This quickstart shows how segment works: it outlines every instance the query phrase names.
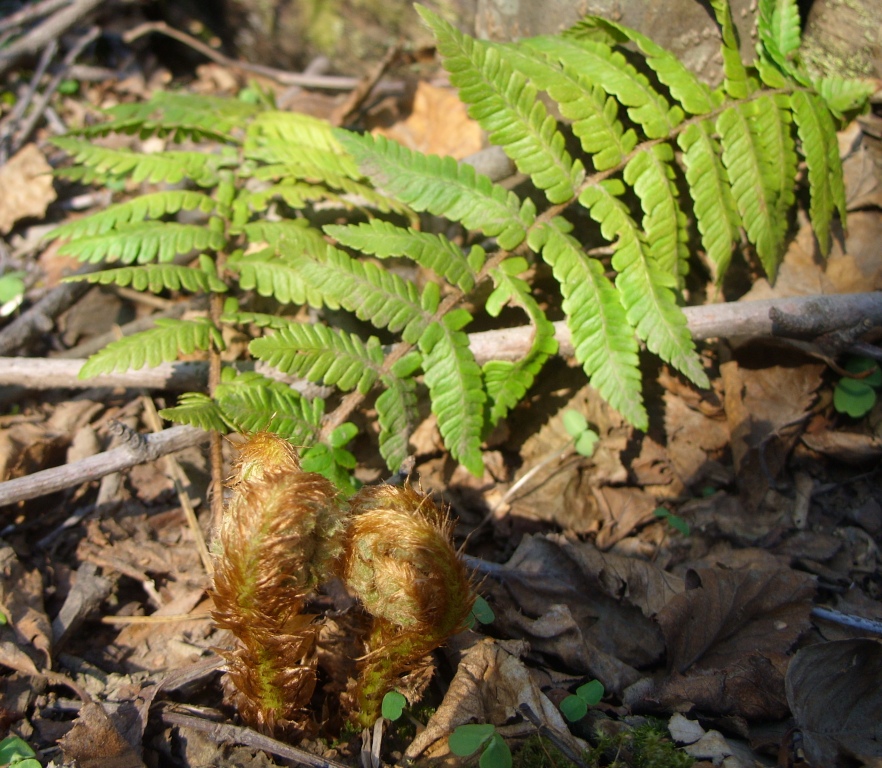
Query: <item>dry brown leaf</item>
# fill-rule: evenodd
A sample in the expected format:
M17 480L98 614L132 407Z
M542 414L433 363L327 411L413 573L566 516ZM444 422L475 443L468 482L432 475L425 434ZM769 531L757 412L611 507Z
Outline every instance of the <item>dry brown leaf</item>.
M143 768L144 764L132 746L123 737L101 705L93 701L83 704L73 728L59 742L67 761L76 761L80 768Z
M847 757L862 759L865 764L880 765L882 750L882 644L869 638L828 642L801 649L792 660L786 674L786 694L794 717L802 732L804 748L811 764L818 766L842 765Z
M4 165L0 169L0 190L4 190L0 197L0 234L8 234L16 222L22 219L30 217L42 218L45 214L47 206L57 198L53 185L52 169L39 149L33 143L25 146Z
M606 550L630 534L637 528L654 520L654 510L657 506L655 499L646 493L636 488L624 488L605 487L593 489L602 518L602 526L596 537L596 544L599 549Z
M9 622L0 627L0 665L8 666L24 674L36 674L41 669L51 669L51 626L43 606L43 582L39 571L25 569L10 546L0 543L0 610Z

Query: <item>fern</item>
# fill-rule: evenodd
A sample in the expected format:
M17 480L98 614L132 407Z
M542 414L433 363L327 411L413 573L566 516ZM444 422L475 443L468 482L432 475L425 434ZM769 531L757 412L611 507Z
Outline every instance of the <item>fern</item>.
M784 253L793 216L800 158L805 158L811 218L822 252L827 251L833 215L845 216L845 196L835 131L838 120L865 107L872 85L858 80L812 79L799 61L800 29L796 0L760 0L756 63L743 63L729 5L723 0L710 0L720 27L724 80L715 90L700 82L675 56L647 37L618 23L589 16L564 33L501 44L474 40L429 11L420 8L468 111L525 174L538 194L518 194L450 158L422 155L386 139L334 129L322 120L222 99L160 93L149 102L110 109L109 121L57 142L79 165L61 172L81 180L118 180L145 185L181 183L180 190L152 189L54 231L63 252L90 262L120 262L123 266L84 277L94 283L212 295L213 318L158 322L154 330L112 343L86 364L84 375L154 364L199 350L217 356L228 324L256 333L249 354L284 372L350 393L327 418L324 405L262 375L225 372L212 393L186 393L165 416L214 430L273 430L306 447L309 459L339 482L352 460L342 445L354 435L348 414L374 392L380 453L392 470L404 463L423 385L449 453L475 474L482 473L481 436L520 404L557 346L547 312L561 311L571 332L576 359L599 393L637 428L647 428L639 354L641 344L701 387L709 383L679 304L695 249L721 283L738 244L745 241L772 280ZM506 305L526 315L532 328L531 345L518 359L475 360L466 332L474 317L497 318ZM195 151L175 146L152 155L100 145L110 133L135 133L203 143ZM379 331L388 347L358 327L346 332L327 326L327 311L346 311ZM539 295L529 279L542 261L550 267L561 307ZM393 268L388 259L405 259L429 274L418 282ZM427 231L419 214L432 214L458 226ZM605 241L610 258L602 261L581 242ZM177 220L190 210L208 217L204 226ZM322 211L334 206L333 225Z

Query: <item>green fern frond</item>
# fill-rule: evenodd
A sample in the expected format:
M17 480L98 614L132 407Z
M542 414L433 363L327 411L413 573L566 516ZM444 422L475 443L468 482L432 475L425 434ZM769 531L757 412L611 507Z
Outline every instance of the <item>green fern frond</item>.
M138 291L149 291L153 293L159 293L165 290L186 290L194 293L202 291L207 292L222 293L228 291L228 286L214 274L192 267L164 264L150 264L134 267L125 267L66 278L65 282L84 280L94 284L107 285L129 286Z
M622 295L604 274L603 264L587 256L576 240L548 224L531 236L531 246L542 253L543 259L551 265L564 297L563 306L571 333L576 358L582 365L592 384L610 404L639 429L646 429L648 417L643 404L637 342L631 322L622 303ZM620 235L619 250L625 250L623 241L628 233ZM639 241L629 247L634 250L641 248ZM601 196L597 195L597 205L603 205Z
M818 79L814 84L816 91L820 95L827 107L837 118L842 119L865 108L870 98L879 88L878 81L870 79L843 79L832 77Z
M549 114L526 77L513 69L497 49L461 33L450 24L417 4L416 9L434 32L445 68L451 73L451 83L459 89L461 98L468 106L468 112L489 134L490 141L504 149L522 173L530 175L535 185L543 190L551 203L561 203L571 199L584 176L584 168L581 162L572 158L565 148L565 139L557 129L556 120Z
M760 0L758 4L758 21L757 26L761 44L773 61L785 72L792 73L794 69L791 60L800 46L801 36L801 23L799 9L796 0Z
M650 255L662 272L676 276L678 287L689 268L689 253L686 243L688 239L686 218L679 204L679 196L676 186L673 165L673 150L669 144L657 144L635 154L624 169L624 181L632 186L639 199L644 212L643 227Z
M275 298L280 304L308 304L312 306L322 306L323 295L304 282L299 260L278 257L272 248L266 248L259 251L247 254L236 253L227 260L226 268L238 276L239 287L243 290L254 290L261 296Z
M105 234L117 228L121 225L138 222L147 219L156 219L183 211L201 211L209 214L215 209L216 203L210 196L191 190L169 190L140 196L129 201L113 205L98 213L60 225L51 232L51 238L77 238Z
M522 41L525 46L580 73L590 81L598 85L628 108L628 115L633 122L641 126L649 138L663 138L669 136L673 130L685 118L680 106L671 106L666 98L654 88L647 78L630 65L622 54L603 43L578 37L576 32L564 37L541 36Z
M313 201L331 199L343 203L342 199L325 187L317 183L284 180L258 191L244 193L240 198L240 203L246 205L251 212L259 213L265 211L273 200L281 200L289 207L293 209L303 209Z
M80 370L79 377L84 379L100 374L151 367L178 359L182 355L192 354L197 350L208 351L212 346L219 350L225 349L221 332L206 318L183 320L168 318L160 318L155 321L156 327L112 342L90 358Z
M227 310L225 309L220 318L221 323L233 325L253 325L262 328L267 328L276 330L284 328L296 322L289 318L273 314L254 312Z
M278 254L298 253L304 250L313 251L324 249L325 241L320 231L310 226L306 219L283 219L277 221L259 220L245 224L241 229L249 243L253 245L264 243L272 247L273 253Z
M52 138L53 143L71 155L76 162L99 173L127 177L137 183L143 182L176 184L186 179L204 187L212 186L217 183L219 170L236 162L235 156L224 153L218 154L184 151L169 151L150 154L136 153L126 149L111 149L69 137Z
M723 60L724 76L724 87L727 94L734 99L746 99L751 90L746 69L741 57L737 30L732 19L731 12L728 0L709 0L721 30L721 51Z
M322 325L309 325L293 323L271 335L255 339L249 345L250 352L257 358L287 374L300 376L314 382L334 386L343 391L356 389L363 394L367 393L379 378L383 360L383 351L377 339L373 337L365 344L358 336Z
M618 274L615 284L619 291L629 322L650 350L671 364L698 385L705 387L710 384L695 352L694 343L688 330L685 317L677 305L673 289L676 283L674 276L660 271L648 254L642 233L633 220L627 207L618 197L624 192L623 185L618 180L609 180L585 189L579 200L589 211L592 218L600 224L603 236L610 242L615 242L615 253L611 261Z
M522 400L549 357L557 353L558 345L554 337L554 326L547 318L532 294L528 283L516 275L527 268L527 261L521 257L505 259L500 267L490 272L496 287L486 302L486 309L491 316L497 316L505 303L521 307L529 317L534 330L531 346L524 357L516 362L492 360L485 363L482 369L486 391L491 402L489 421L494 425Z
M686 179L691 193L693 210L707 258L714 265L717 281L721 280L728 268L740 221L726 171L720 158L720 149L713 135L713 126L707 121L690 125L678 135L678 143L683 153Z
M281 166L287 169L287 174L296 178L316 180L340 187L343 179L356 180L362 177L355 162L350 156L332 151L289 144L283 141L273 141L251 149L247 152L246 157L264 162L270 167ZM258 171L255 175L259 178L263 175Z
M216 431L224 434L229 430L229 426L225 420L220 406L210 397L204 393L188 392L180 395L176 406L160 410L159 414L163 419L200 428L207 431Z
M97 263L102 261L113 262L119 261L125 264L172 261L178 254L186 254L194 250L220 250L225 246L224 235L203 225L193 225L170 222L145 221L126 225L120 225L111 232L72 240L59 248L59 254L72 256L84 262Z
M476 270L462 251L442 235L418 231L412 228L404 229L379 219L357 225L326 225L323 230L343 245L383 259L395 256L406 256L422 266L431 270L439 277L467 292L473 288L477 277Z
M338 133L339 140L356 159L362 172L377 186L407 203L415 210L428 212L461 222L467 228L481 231L490 236L496 236L501 247L511 250L524 240L528 228L535 219L535 207L528 199L522 203L515 194L498 185L466 164L458 164L453 158L419 154L381 136Z
M778 94L757 100L758 112L755 124L760 141L764 145L763 159L768 170L769 188L775 203L774 217L779 245L778 256L771 270L764 264L772 278L776 274L778 265L783 257L789 224L789 214L795 202L795 182L798 164L798 158L792 130L792 116L789 96L785 94Z
M408 440L417 417L417 403L416 384L412 378L404 378L387 376L382 379L386 389L377 397L375 405L379 427L379 450L388 468L394 472L398 471L408 455Z
M585 152L589 153L596 170L601 171L616 167L637 144L637 136L632 128L625 131L618 117L618 105L616 100L577 71L558 62L539 57L526 51L516 44L494 44L503 51L513 67L527 76L536 87L548 93L558 106L562 115L571 122L573 133L578 137Z
M324 120L302 113L271 110L259 114L248 126L248 146L256 147L273 140L280 146L304 147L344 156L345 151L335 136L331 124Z
M826 255L829 250L829 236L830 224L834 210L838 210L842 222L846 220L846 199L835 126L820 96L797 90L790 96L798 132L806 162L811 196L810 203L810 217L822 254Z
M432 323L418 342L423 355L424 381L429 390L432 410L437 417L439 430L451 455L477 477L483 475L483 460L480 448L483 425L483 413L486 397L481 381L481 370L469 348L468 335L461 330L472 318L463 308L447 313L441 322Z

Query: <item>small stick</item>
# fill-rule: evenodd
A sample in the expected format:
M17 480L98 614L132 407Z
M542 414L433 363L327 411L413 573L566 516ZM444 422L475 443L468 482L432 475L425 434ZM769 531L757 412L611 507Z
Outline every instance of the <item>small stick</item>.
M43 0L40 2L33 3L10 15L0 21L0 32L4 32L24 25L30 21L36 19L49 15L60 8L68 4L71 0Z

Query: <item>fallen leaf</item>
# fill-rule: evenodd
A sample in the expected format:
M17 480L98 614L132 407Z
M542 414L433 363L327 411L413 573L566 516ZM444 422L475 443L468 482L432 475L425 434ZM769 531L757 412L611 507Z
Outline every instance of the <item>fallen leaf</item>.
M80 768L143 768L144 764L132 746L123 737L102 706L94 702L83 703L73 728L59 741L66 761L76 761Z
M26 570L11 547L0 542L0 610L8 621L0 627L0 664L11 667L24 674L36 674L38 670L51 668L51 626L43 606L43 580L38 570Z
M786 674L786 696L795 719L802 732L804 748L810 763L817 766L841 765L848 757L877 765L882 751L882 644L869 638L828 642L803 648L793 657Z
M47 206L57 198L53 185L52 169L41 152L34 143L25 146L4 165L0 169L0 189L4 190L0 198L0 234L8 234L16 222L22 219L30 217L42 218L45 214Z

